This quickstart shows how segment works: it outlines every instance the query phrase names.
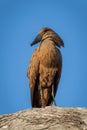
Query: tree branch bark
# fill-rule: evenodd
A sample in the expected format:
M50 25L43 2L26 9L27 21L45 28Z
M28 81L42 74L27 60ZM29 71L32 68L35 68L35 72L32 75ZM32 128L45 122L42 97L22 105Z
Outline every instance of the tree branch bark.
M3 115L0 116L0 130L87 130L87 108L68 108L54 107L48 106L50 107L40 108L34 108L26 110L21 111L16 113Z

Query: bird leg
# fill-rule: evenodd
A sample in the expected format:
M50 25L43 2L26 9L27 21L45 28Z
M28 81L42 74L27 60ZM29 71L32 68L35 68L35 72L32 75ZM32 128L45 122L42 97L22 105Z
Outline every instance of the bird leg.
M40 83L40 94L41 98L42 108L45 107L44 100L43 89Z
M52 84L52 96L55 107L56 105L57 107L56 102L54 96L54 84Z

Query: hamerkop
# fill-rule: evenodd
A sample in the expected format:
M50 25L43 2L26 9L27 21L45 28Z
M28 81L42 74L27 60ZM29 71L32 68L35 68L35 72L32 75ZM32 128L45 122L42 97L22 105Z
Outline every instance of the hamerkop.
M61 76L62 62L62 57L59 48L64 45L63 41L58 34L51 29L46 27L40 30L38 34L34 40L31 44L31 46L39 42L40 42L40 46L36 48L31 58L28 70L27 75L30 81L30 85L31 101L32 107L43 107L47 106L52 105L53 101L55 104L55 99L54 99L56 94L59 82Z

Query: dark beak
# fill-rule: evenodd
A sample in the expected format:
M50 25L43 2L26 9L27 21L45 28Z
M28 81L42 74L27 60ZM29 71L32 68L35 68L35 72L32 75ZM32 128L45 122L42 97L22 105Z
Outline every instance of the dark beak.
M40 35L39 33L34 40L30 45L32 46L41 41L42 37L41 33Z

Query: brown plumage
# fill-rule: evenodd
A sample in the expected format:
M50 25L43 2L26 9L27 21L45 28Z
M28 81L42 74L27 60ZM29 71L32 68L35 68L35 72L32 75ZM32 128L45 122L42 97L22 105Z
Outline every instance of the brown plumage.
M53 101L55 102L54 98L56 94L58 86L59 80L60 80L62 64L62 57L60 51L57 47L57 46L59 47L64 46L64 44L62 40L57 33L52 30L53 29L47 28L42 28L39 32L35 39L32 43L31 46L39 42L40 42L40 46L36 48L34 52L30 61L30 63L27 74L30 81L30 85L31 99L32 107L42 107L52 105Z

